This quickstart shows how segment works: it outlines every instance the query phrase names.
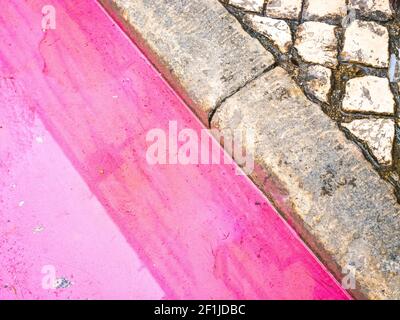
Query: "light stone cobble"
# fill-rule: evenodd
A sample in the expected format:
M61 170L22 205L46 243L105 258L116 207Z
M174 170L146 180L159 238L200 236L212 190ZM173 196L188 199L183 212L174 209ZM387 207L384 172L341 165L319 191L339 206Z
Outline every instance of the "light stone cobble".
M267 2L265 14L269 17L273 18L284 19L288 19L297 20L300 16L302 5L302 0L269 0Z
M329 1L329 0L325 1L317 0L304 0L304 7L303 18L307 20L311 20L343 18L347 13L347 9L346 0Z
M288 24L283 20L274 19L266 17L262 17L257 15L248 14L244 16L243 21L253 29L263 35L269 39L278 47L281 52L286 53L288 52L292 44L291 30Z
M383 113L392 114L394 113L395 103L394 97L389 86L389 82L387 78L381 78L373 76L364 76L366 77L355 78L348 81L346 85L346 93L343 102L343 109L346 111Z
M376 18L381 17L384 19L388 19L392 18L393 14L390 3L390 0L349 0L349 8L359 10L362 16L370 18L375 16Z
M296 37L295 47L304 60L314 63L320 64L329 67L335 67L337 64L337 40L335 34L335 26L319 22L305 22L298 27Z
M329 95L331 88L331 83L332 71L328 68L321 66L317 65L313 65L307 68L307 79L305 82L305 86L308 91L319 100L328 104L329 100Z
M348 129L359 141L366 143L377 160L380 164L388 166L392 164L392 150L395 132L394 121L391 119L358 119L353 121L350 123L345 123L341 125Z
M229 4L230 4L236 7L244 10L253 12L257 12L261 13L263 9L264 4L264 0L229 0Z
M345 30L345 40L343 52L341 54L341 58L345 61L354 62L372 66L373 67L384 68L388 67L389 61L389 34L387 29L375 22L356 20Z

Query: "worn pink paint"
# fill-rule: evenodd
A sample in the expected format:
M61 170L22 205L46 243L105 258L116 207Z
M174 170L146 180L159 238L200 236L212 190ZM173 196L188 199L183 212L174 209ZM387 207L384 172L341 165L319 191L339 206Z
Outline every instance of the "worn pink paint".
M198 299L349 299L348 295L303 244L299 238L246 177L235 175L235 165L149 165L146 161L146 133L153 128L168 129L169 121L177 121L179 129L188 127L200 132L201 125L148 61L120 30L95 1L51 1L56 10L56 29L43 32L41 28L41 7L49 4L47 0L7 1L0 13L0 38L1 116L0 147L1 202L0 220L2 224L0 254L0 297L10 297L10 292L24 292L18 298L46 297L39 283L38 266L53 257L62 270L79 278L68 289L58 289L60 298L73 297L85 298L107 297L108 286L117 291L109 268L118 273L114 260L129 268L116 277L124 290L129 290L122 280L136 283L136 296L153 297ZM31 135L36 122L44 124L45 142L54 139L68 160L58 150L55 144L40 152L32 145L37 142L31 137L10 144L10 140ZM21 207L9 186L16 174L29 201ZM77 212L64 230L64 219L57 219L51 214L61 215L65 208ZM30 231L34 220L48 226L39 235ZM18 280L12 291L3 289L5 281L12 282L15 276ZM129 244L130 263L122 256L127 250L121 233ZM76 232L88 235L82 240L70 241ZM102 274L106 279L95 285L88 278L100 279ZM107 242L111 236L118 239L113 247ZM145 273L140 273L136 265L144 265ZM94 200L85 200L90 190ZM105 212L111 217L119 231L110 222ZM67 188L78 188L72 195ZM26 205L25 214L17 212ZM81 270L91 269L87 276ZM98 252L91 252L98 243ZM70 262L74 252L79 254ZM90 201L95 208L91 212Z
M9 93L15 88L10 80L0 80L0 101L1 105L0 122L0 168L0 299L144 299L160 299L164 294L162 290L127 242L99 202L91 192L33 111L24 106L24 100L15 95ZM42 280L47 274L49 266L54 268L56 278L64 278L72 283L68 288L54 290L42 285Z

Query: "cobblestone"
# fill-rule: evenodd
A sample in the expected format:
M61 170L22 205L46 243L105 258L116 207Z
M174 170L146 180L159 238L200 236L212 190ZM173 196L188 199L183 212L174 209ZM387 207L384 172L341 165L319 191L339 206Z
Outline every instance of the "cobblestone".
M331 81L332 71L328 68L318 65L314 65L307 68L307 74L305 84L306 89L315 97L319 100L328 104L329 100L329 95L331 88Z
M346 0L329 1L313 0L304 0L304 9L303 18L307 20L332 19L343 18L347 13Z
M291 47L292 43L291 31L289 25L285 21L281 20L274 19L266 17L262 17L257 15L248 14L244 16L244 22L248 25L254 30L265 36L269 39L278 47L281 52L287 53Z
M266 16L274 18L283 19L288 19L297 20L300 16L302 5L302 0L268 0L266 7Z
M244 10L253 12L257 12L261 13L263 9L264 1L265 0L229 0L229 4L230 4L238 8L244 9Z
M393 12L390 4L390 0L349 0L349 8L359 10L363 17L374 18L382 20L386 20L393 17Z
M346 128L358 139L362 142L366 143L374 156L381 165L392 165L392 150L395 132L394 121L390 119L358 119L346 124L341 124Z
M304 60L314 63L320 64L329 67L335 67L337 64L337 40L335 36L335 26L319 22L305 22L298 27L296 37L295 47Z
M371 76L364 76L366 77L355 78L348 81L346 87L346 94L343 101L343 109L346 111L383 113L394 114L395 101L392 93L390 89L388 79Z
M399 1L389 0L331 0L327 1L315 0L265 0L265 11L252 20L245 16L245 23L251 27L266 49L274 54L277 62L295 79L309 99L320 104L321 108L335 121L345 124L340 127L353 133L347 137L356 142L368 159L378 159L372 164L381 172L385 172L384 176L393 184L400 195L400 181L397 177L400 173L400 136L393 136L387 121L395 121L400 115L400 99L399 95L400 71L400 11L396 15L394 10L400 10ZM285 19L285 23L257 23L253 20L263 21L263 18ZM368 126L373 132L367 137L365 133L360 133ZM270 44L265 42L262 37L268 38L279 51L275 50ZM236 11L235 16L241 21L241 16ZM291 32L293 44L288 40ZM382 139L382 144L378 143L377 139ZM394 143L395 148L388 147Z
M354 62L369 65L374 67L383 68L388 67L389 61L389 35L387 29L375 22L364 21L356 20L345 30L345 42L343 51L341 56L344 61Z

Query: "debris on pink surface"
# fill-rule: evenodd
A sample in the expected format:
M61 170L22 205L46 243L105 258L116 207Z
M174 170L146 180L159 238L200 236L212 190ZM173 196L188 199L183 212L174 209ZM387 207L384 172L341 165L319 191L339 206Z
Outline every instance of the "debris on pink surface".
M0 205L0 299L281 299L350 299L348 295L247 177L235 175L235 164L201 165L149 165L146 160L146 133L154 127L168 132L170 121L176 121L178 129L191 128L200 134L201 124L140 52L95 1L52 1L57 17L55 29L42 30L42 9L48 2L43 0L11 1L0 12Z

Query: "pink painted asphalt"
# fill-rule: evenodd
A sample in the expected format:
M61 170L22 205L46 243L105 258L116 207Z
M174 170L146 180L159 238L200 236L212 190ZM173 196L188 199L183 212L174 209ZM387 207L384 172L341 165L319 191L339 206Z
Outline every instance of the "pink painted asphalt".
M0 16L0 299L93 299L97 298L166 299L346 299L350 298L246 177L235 175L235 165L149 165L146 161L146 133L153 128L168 130L169 121L177 121L179 129L191 128L200 133L201 125L145 58L95 1L12 1L0 0L3 5ZM42 6L51 4L56 8L56 29L43 32L41 28ZM58 279L64 279L56 290L42 285L49 269L54 270Z

